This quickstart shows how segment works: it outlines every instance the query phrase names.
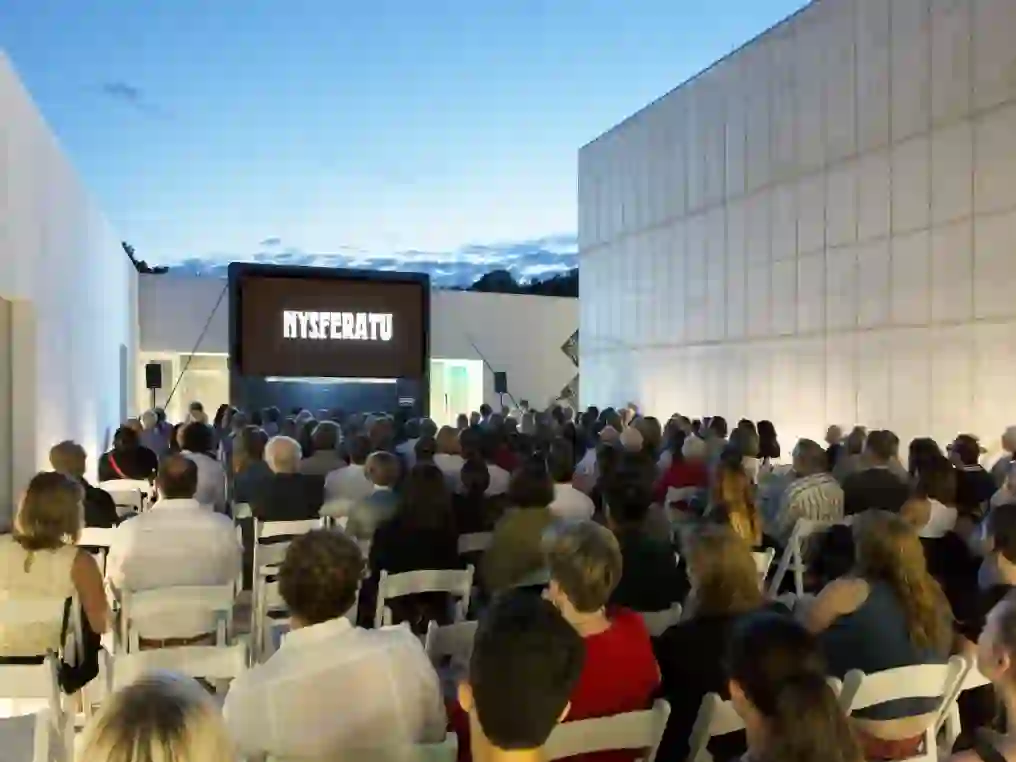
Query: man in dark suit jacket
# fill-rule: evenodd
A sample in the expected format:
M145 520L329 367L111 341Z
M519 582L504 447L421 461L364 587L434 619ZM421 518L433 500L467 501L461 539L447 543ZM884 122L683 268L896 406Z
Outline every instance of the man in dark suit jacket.
M84 508L84 526L89 527L109 528L117 525L120 521L115 502L111 495L103 490L90 485L84 476L86 468L86 452L82 446L72 441L67 440L59 443L51 448L49 455L50 462L54 470L62 473L78 482L84 490L83 500Z
M303 453L298 442L290 437L279 436L270 439L265 449L265 460L273 474L263 485L258 493L253 495L250 504L253 517L263 521L291 521L317 518L324 499L324 477L298 473Z
M250 503L273 477L273 473L264 460L264 452L268 439L265 433L259 426L245 426L235 433L232 445L231 459L234 473L232 499L233 503Z
M898 513L909 498L910 492L909 486L904 482L889 468L894 452L894 443L892 434L887 431L872 431L868 436L863 457L865 467L847 477L843 483L844 497L844 512L846 516L858 514L870 509L878 509Z

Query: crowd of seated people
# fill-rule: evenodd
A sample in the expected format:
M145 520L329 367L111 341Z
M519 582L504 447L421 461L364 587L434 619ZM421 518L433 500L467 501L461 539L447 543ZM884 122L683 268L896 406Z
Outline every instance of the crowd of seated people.
M1016 582L1016 428L1002 435L1004 456L990 472L979 464L984 452L976 437L960 435L944 449L928 438L912 441L904 464L893 432L829 427L824 442L796 441L785 467L773 423L673 416L664 424L631 405L618 410L478 411L452 427L375 415L219 409L211 423L198 403L176 428L156 409L124 424L98 462L100 480L151 480L155 500L137 515L120 516L107 493L85 480L87 454L74 442L60 442L50 452L53 470L33 479L19 508L13 534L0 538L0 595L13 600L48 595L78 600L92 636L108 631L124 593L188 585L227 585L250 574L250 524L230 513L244 503L256 522L327 518L331 527L291 538L278 578L292 628L276 652L234 681L226 700L224 731L179 681L150 680L132 689L173 704L243 755L363 757L371 747L440 742L449 728L459 733L459 758L495 759L501 753L538 750L556 723L649 708L656 697L667 699L671 709L657 759L684 759L702 700L710 692L731 700L746 730L709 744L715 760L749 753L753 759L903 759L918 753L934 699L888 702L844 717L824 678L930 663L979 649L982 672L995 684L960 702L964 728L1000 727L988 705L1016 690L1007 655L1016 644L1009 593ZM375 629L375 602L381 573L463 569L473 565L477 590L467 616L480 618L468 680L450 696L420 643L430 624L450 624L458 613L448 593L422 593L385 602L398 629ZM761 584L755 553L771 548L780 559L802 519L822 525L803 547L807 568L804 596ZM139 631L140 648L170 648L215 642L214 620L177 617ZM0 632L0 661L32 659L62 648L64 632L48 629ZM561 683L534 697L507 668L513 662L562 670ZM114 528L103 572L93 557L74 545L83 525ZM122 698L108 701L89 741L104 749L123 743L114 716L125 711ZM524 694L533 711L512 724L499 703ZM652 638L640 615L670 611L676 619ZM489 532L484 548L460 554L460 538ZM991 754L972 732L960 738L966 755ZM68 693L90 679L87 671L63 680ZM194 730L159 726L151 740ZM538 631L531 642L518 633L523 619ZM478 682L485 673L504 683L499 690ZM493 644L505 651L503 664L490 662ZM631 750L595 759L635 759Z

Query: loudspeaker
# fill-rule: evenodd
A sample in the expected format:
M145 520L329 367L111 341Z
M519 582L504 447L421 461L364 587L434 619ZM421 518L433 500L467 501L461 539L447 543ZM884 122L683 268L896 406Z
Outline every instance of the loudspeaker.
M494 392L497 394L504 394L508 393L507 376L506 372L493 372L494 388Z
M162 367L161 363L156 362L146 363L145 370L146 388L150 390L162 389Z

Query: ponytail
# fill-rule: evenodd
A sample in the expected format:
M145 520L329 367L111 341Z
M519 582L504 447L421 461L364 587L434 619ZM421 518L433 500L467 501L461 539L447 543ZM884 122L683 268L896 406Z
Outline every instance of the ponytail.
M818 673L809 671L788 676L782 680L776 693L772 716L772 730L765 754L766 759L775 762L858 762L863 759L862 751L849 726L848 721L825 677Z

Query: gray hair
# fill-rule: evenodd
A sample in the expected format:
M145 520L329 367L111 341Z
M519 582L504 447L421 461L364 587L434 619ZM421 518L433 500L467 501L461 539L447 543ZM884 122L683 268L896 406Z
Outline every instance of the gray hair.
M300 461L302 457L302 448L298 441L290 437L284 436L277 436L270 439L265 448L264 459L274 473L294 473L298 470Z
M686 438L682 448L682 455L687 460L705 460L708 456L708 447L703 439L693 435Z

